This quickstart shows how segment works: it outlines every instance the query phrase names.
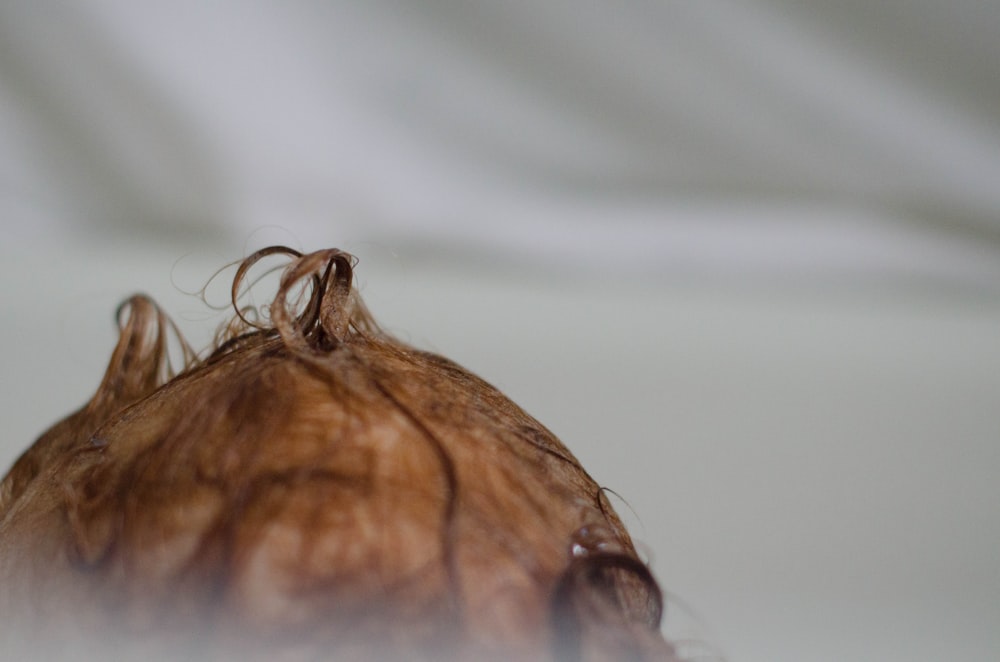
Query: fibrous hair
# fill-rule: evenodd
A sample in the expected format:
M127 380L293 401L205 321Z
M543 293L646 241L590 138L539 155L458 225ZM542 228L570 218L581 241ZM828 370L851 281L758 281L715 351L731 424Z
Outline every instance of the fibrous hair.
M166 337L177 330L149 298L135 295L120 310L120 338L98 391L82 409L56 425L23 454L0 485L0 582L16 587L0 598L3 608L68 623L82 632L134 633L141 641L197 642L199 654L282 655L306 659L674 659L658 631L663 603L660 588L598 485L555 435L487 383L443 357L417 350L389 336L376 325L352 285L356 259L337 249L304 254L281 246L258 251L239 264L232 288L235 315L206 356L198 359L183 341L179 371L170 370ZM249 317L236 302L240 288L254 264L274 254L289 257L265 322Z

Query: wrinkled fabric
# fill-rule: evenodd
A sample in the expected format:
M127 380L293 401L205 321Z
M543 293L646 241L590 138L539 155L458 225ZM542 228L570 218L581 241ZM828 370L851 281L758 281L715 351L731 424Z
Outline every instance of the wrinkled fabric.
M498 259L513 253L532 261L584 269L597 255L610 256L637 273L881 279L990 288L1000 272L1000 26L1000 4L966 0L949 3L832 3L777 0L484 2L213 2L131 3L120 0L38 3L21 0L0 6L0 175L3 223L9 236L114 236L129 233L175 241L241 239L263 224L285 226L309 246L381 239L436 255Z

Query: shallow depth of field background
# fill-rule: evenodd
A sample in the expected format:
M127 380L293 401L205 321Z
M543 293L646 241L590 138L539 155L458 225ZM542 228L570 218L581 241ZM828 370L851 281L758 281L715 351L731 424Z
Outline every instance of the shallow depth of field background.
M116 0L71 3L18 0L0 6L0 353L2 386L0 460L5 467L47 426L85 402L98 383L115 339L113 309L134 290L153 294L199 348L224 318L193 296L219 267L271 242L309 250L337 245L359 256L359 285L377 319L406 341L448 355L492 382L558 434L594 476L629 502L617 504L669 595L664 629L693 660L724 658L732 662L986 660L1000 655L1000 76L1000 4L985 2L791 2L783 0L470 2L450 1L132 3ZM227 272L206 291L211 304L223 304Z

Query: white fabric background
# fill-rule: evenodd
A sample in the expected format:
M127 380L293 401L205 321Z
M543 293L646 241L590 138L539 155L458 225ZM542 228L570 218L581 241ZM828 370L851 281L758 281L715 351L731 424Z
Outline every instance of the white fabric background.
M76 232L172 234L182 242L185 231L237 236L264 223L291 227L307 242L379 237L450 250L525 254L539 260L586 260L608 253L626 268L666 271L856 274L993 285L1000 270L994 248L1000 228L1000 82L999 9L983 1L840 3L714 0L703 2L448 2L213 2L137 3L107 0L84 3L12 2L0 9L4 197L7 220L21 234L76 227Z
M789 2L784 0L420 2L24 2L0 4L0 216L4 318L2 343L6 462L52 421L82 402L96 384L114 339L109 317L116 303L137 288L155 294L198 342L208 338L213 323L179 289L196 290L216 267L273 240L308 249L338 245L361 256L360 277L373 310L392 330L465 363L500 386L564 438L598 478L629 498L663 583L704 615L698 633L736 662L787 660L899 660L990 659L1000 648L999 446L1000 345L1000 4L988 2ZM683 608L668 610L668 632L685 631Z

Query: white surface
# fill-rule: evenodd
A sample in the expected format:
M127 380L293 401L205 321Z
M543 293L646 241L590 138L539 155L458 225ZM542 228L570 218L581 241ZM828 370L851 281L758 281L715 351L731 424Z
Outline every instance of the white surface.
M5 222L22 237L86 236L88 232L143 233L149 239L205 235L238 241L261 224L291 226L309 246L364 239L429 245L448 254L517 252L535 261L579 265L607 257L647 273L674 273L843 277L859 273L872 280L908 280L995 291L1000 280L1000 185L1000 3L956 0L947 4L886 0L870 3L787 2L780 0L604 1L376 0L365 2L136 2L108 0L69 3L16 0L0 5L0 207Z
M736 662L993 659L1000 648L1000 589L999 446L1000 301L829 291L826 295L772 289L642 286L635 280L577 279L440 268L373 244L360 253L359 277L371 308L388 328L417 345L447 354L493 382L559 435L599 480L627 498L639 521L618 505L649 552L662 583L702 615L697 634ZM0 417L10 422L1 457L8 462L38 431L85 400L98 382L114 340L111 312L118 301L136 288L151 292L199 342L214 328L200 303L175 288L196 289L225 259L208 250L181 260L170 248L123 246L52 256L22 253L3 255L5 323L1 329L3 401ZM675 603L668 607L667 632L688 633L689 617Z

